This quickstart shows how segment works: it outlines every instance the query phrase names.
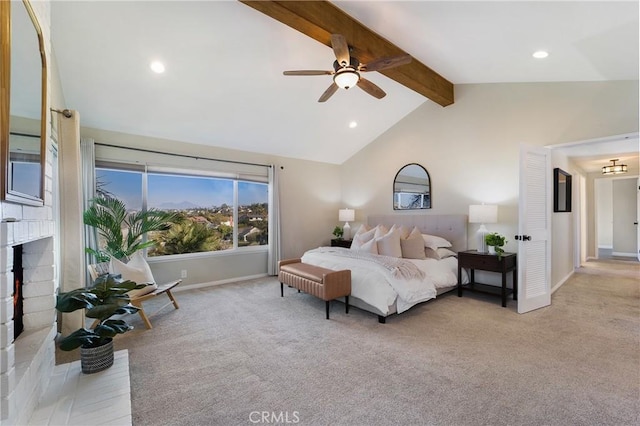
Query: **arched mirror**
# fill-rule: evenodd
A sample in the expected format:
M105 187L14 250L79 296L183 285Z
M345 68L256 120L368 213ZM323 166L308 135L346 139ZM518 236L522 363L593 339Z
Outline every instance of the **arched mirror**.
M393 185L393 210L420 209L431 209L431 195L430 178L426 169L420 165L415 163L411 163L406 165L399 170L395 177Z
M43 205L43 194L46 136L46 77L47 73L43 34L29 1L0 1L1 30L0 37L0 83L2 91L0 102L0 129L1 167L0 180L3 199L8 201L39 206Z

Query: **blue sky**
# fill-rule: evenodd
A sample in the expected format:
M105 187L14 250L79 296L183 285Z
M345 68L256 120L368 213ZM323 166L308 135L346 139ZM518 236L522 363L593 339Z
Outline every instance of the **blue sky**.
M12 180L12 189L19 192L36 197L40 197L40 187L41 181L39 177L40 175L40 163L18 162L12 162L11 172L13 173ZM34 176L38 176L38 178L34 180Z
M160 208L164 204L181 204L186 202L199 207L210 207L233 204L233 184L232 180L184 176L153 174L149 173L148 178L148 203L150 208ZM97 180L106 184L105 189L118 198L124 201L128 209L141 209L142 174L138 172L131 172L96 169ZM268 190L267 185L247 182L239 182L239 205L267 202L268 196Z

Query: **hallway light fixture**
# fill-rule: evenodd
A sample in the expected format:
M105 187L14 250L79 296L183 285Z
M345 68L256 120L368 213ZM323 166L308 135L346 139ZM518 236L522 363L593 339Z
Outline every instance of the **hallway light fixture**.
M602 174L605 175L611 175L618 174L627 173L628 169L626 164L616 164L616 161L619 161L619 159L614 159L610 160L612 164L607 166L602 167Z

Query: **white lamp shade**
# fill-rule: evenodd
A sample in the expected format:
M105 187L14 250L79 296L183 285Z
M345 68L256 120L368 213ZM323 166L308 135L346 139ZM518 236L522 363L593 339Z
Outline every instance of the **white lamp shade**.
M490 223L497 223L498 215L498 205L469 205L469 223L479 223L483 224Z
M346 222L354 221L355 219L355 211L352 209L340 209L339 212L339 221Z

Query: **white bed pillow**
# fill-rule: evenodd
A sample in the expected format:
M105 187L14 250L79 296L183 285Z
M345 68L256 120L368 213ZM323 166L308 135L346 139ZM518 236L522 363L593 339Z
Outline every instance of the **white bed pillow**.
M434 251L441 247L447 248L453 245L447 240L441 237L428 234L422 234L424 242L424 246L433 249Z
M418 228L414 227L408 234L406 238L400 240L402 253L402 257L408 259L426 259L424 244L424 241L420 232Z
M376 239L373 239L373 238L368 241L364 243L357 248L354 249L357 251L361 251L374 254L378 254L377 244Z
M374 237L376 230L375 228L368 230L361 233L356 233L353 238L352 243L350 247L352 249L359 249L364 244L374 239Z
M378 254L391 257L402 258L402 252L400 238L400 231L397 229L388 231L383 237L376 238L377 248Z
M457 257L457 253L453 251L443 247L439 247L436 251L440 259L444 259L450 257Z
M158 287L148 264L142 255L142 252L138 251L131 258L127 264L111 256L109 271L112 274L120 274L123 280L129 280L139 284L143 283L148 284L146 287L140 289L132 290L127 293L130 297L138 297L156 290Z
M456 257L457 255L456 253L446 248L441 247L434 250L427 246L424 250L426 258L436 259L437 260L441 260L450 257Z

